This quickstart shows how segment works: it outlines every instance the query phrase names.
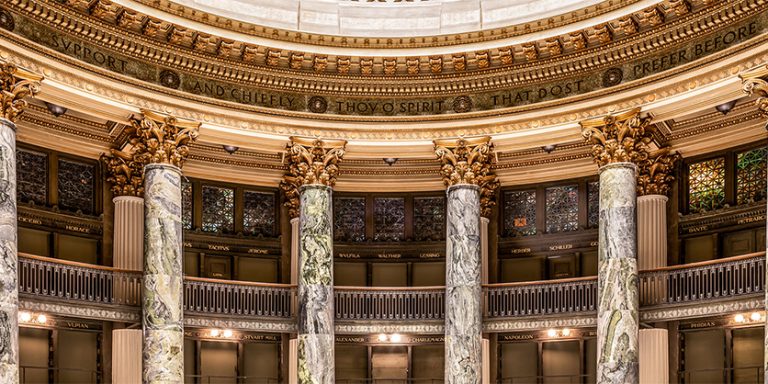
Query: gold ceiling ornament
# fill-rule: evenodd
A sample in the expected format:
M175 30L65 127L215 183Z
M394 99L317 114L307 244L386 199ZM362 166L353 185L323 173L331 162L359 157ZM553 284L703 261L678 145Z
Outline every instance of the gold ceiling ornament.
M129 128L130 144L135 147L135 154L134 159L144 164L161 163L182 167L189 154L189 145L198 137L200 123L188 120L182 120L175 117L146 110L142 110L142 118L131 120L131 127Z
M39 92L40 84L44 77L17 67L13 64L9 63L0 62L0 106L2 114L0 117L12 122L23 113L28 104L25 97L33 97Z
M135 147L129 152L114 149L110 149L110 154L104 154L99 158L105 167L106 180L112 185L111 189L113 197L122 196L128 196L143 197L144 193L144 173L143 169L145 164L137 160Z
M739 75L742 80L743 91L750 96L757 96L756 105L762 115L768 117L768 81L764 80L768 77L768 65L763 65Z
M339 170L338 163L342 160L345 153L346 140L324 140L316 138L290 137L291 141L287 145L289 168L279 187L284 191L286 198L285 206L288 207L290 217L294 218L299 216L299 188L304 185L324 185L334 187Z
M649 146L653 141L654 126L650 124L650 118L640 118L640 107L615 115L609 115L591 119L580 122L583 138L589 143L593 144L591 153L596 163L601 167L610 163L623 162L630 162L638 164L648 158Z
M674 174L675 165L682 157L676 152L672 151L671 147L667 146L650 153L647 158L638 163L637 192L638 196L649 195L668 195L672 183L675 179Z

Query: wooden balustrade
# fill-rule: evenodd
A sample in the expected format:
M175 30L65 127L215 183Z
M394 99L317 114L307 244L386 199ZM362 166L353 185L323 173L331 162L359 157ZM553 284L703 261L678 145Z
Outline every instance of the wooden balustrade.
M641 272L638 281L641 307L681 304L759 294L763 292L765 284L765 254L757 253L747 255L692 264L668 267ZM48 298L102 304L141 306L142 275L138 272L22 254L19 260L19 294ZM597 277L571 279L484 285L484 316L489 319L559 314L575 315L593 312L597 309ZM184 284L184 309L187 313L289 319L296 313L296 286L186 277ZM405 288L359 287L335 287L335 315L337 320L443 320L445 310L444 287L409 287Z

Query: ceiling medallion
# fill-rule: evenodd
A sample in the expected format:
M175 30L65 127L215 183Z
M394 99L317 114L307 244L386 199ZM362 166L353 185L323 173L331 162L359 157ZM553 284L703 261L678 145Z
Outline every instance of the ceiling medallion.
M619 68L610 68L603 74L602 81L603 87L608 87L612 86L617 85L622 81L623 77L623 71Z
M10 31L13 31L15 27L15 23L12 15L7 11L3 9L0 9L0 28L3 28Z
M468 96L459 96L454 99L453 104L453 108L456 113L465 113L471 111L473 107L472 99Z
M168 70L164 70L160 72L159 79L161 84L166 87L174 89L178 89L180 85L180 79L178 74L172 71Z
M308 106L310 111L314 113L325 113L328 107L326 99L320 96L314 96L309 99Z

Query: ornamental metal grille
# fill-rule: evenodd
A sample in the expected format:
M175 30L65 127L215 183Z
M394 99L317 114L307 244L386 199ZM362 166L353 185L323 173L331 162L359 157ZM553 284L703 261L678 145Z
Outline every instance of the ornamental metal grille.
M335 241L354 242L364 241L366 237L365 234L366 230L365 225L365 213L366 207L365 198L361 197L334 197L334 237Z
M405 198L388 198L374 198L373 202L374 206L374 227L375 231L374 238L375 241L400 241L404 240L405 234Z
M95 175L95 165L76 161L64 159L59 159L58 164L58 184L59 208L68 211L81 212L85 214L94 214L95 185L94 179Z
M445 211L445 197L414 197L413 201L414 207L414 240L419 241L433 241L445 239L446 212Z
M766 196L766 157L768 154L768 147L764 147L742 152L737 154L737 170L736 174L737 180L737 204L745 204L765 200Z
M17 149L16 153L17 165L16 180L17 178L17 199L19 202L26 203L32 202L37 205L45 206L47 202L48 184L48 154Z
M578 186L573 185L571 186L560 186L547 188L545 192L546 198L546 227L547 233L553 233L573 231L578 229Z
M183 229L191 230L193 227L193 188L192 183L182 180L181 184L182 200L182 221Z
M504 193L504 235L508 237L514 237L527 236L536 234L536 190L528 191L513 191Z
M591 229L599 226L599 181L595 181L587 183L588 193L588 225Z
M234 232L234 189L231 188L203 185L202 190L202 230L208 232Z
M689 200L689 212L694 213L702 212L722 208L725 202L725 157L720 157L712 159L690 164L688 180L689 188L688 192Z
M270 192L244 191L243 231L245 234L271 237L275 236L275 219L276 215L275 208L275 194Z

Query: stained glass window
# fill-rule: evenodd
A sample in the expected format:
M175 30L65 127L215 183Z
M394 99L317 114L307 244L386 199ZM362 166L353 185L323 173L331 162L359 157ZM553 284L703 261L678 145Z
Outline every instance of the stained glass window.
M768 148L764 147L740 153L737 154L737 204L744 204L764 200L766 197L766 157L768 154Z
M193 190L192 183L182 179L181 185L182 199L182 222L183 228L188 230L192 229L193 223Z
M94 214L95 183L94 179L95 173L95 165L71 160L59 159L58 164L58 184L59 206L62 210L75 211L79 211L85 214Z
M405 206L405 202L404 198L374 198L374 230L375 228L374 240L379 241L402 241L404 238Z
M725 204L725 159L721 157L695 163L689 164L689 211L692 213L702 212L720 208Z
M513 191L504 193L504 236L526 236L536 234L536 191Z
M414 197L413 201L414 207L414 239L417 241L422 241L439 240L444 239L445 233L445 197Z
M334 240L341 241L357 242L365 240L365 213L366 207L365 198L361 197L334 197Z
M17 199L22 203L34 202L35 204L45 206L47 202L48 180L48 158L47 154L24 150L17 150L16 154L17 166Z
M572 186L562 186L547 188L545 192L546 198L546 229L548 233L552 233L573 231L578 229L578 187L574 185Z
M234 190L229 188L204 185L202 188L202 230L209 232L234 232Z
M267 236L270 237L275 235L274 226L275 228L275 194L267 192L245 191L244 193L243 230L246 234Z
M587 186L588 190L588 225L590 228L599 227L599 181L595 181L593 182L589 182Z

